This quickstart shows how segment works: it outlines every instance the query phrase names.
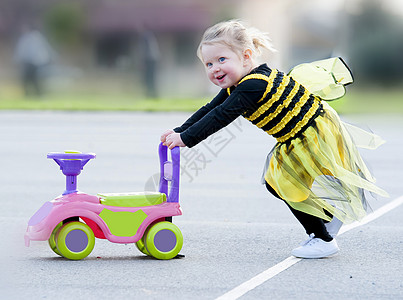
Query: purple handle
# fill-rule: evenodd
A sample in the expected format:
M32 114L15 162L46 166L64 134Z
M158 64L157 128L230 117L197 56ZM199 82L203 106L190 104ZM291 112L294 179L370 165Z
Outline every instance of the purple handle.
M171 149L172 171L172 176L164 176L165 168L164 167L166 162L168 162L168 152L167 154L168 147L160 143L159 147L160 167L160 173L159 192L163 193L167 195L167 202L179 202L179 192L180 170L180 151L179 147L175 147ZM168 182L167 177L171 177L171 184L168 195Z

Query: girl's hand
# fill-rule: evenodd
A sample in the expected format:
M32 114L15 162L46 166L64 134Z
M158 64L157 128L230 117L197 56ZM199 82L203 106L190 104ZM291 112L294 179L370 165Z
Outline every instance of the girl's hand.
M164 144L166 147L167 145L169 149L172 149L177 146L181 147L185 147L186 146L183 142L180 136L180 133L172 133L167 136L166 136Z
M160 139L161 142L165 143L166 141L166 137L171 134L175 132L174 131L170 129L170 130L165 131L161 136Z

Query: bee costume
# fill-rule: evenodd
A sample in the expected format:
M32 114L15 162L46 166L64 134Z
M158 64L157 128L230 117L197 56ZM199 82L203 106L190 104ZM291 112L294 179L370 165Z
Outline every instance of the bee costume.
M342 97L345 93L345 86L354 80L348 68L340 58L333 58L297 66L287 74L270 68L265 64L259 66L241 80L237 85L221 91L212 101L198 110L181 126L173 130L180 133L185 146L192 147L209 136L227 125L241 115L276 139L277 143L269 154L265 165L264 180L289 206L296 210L330 221L332 215L346 223L360 219L365 216L368 205L364 194L365 190L387 197L387 193L375 185L375 181L358 152L357 147L374 149L384 142L381 138L351 125L343 123L337 114L324 100L332 100Z

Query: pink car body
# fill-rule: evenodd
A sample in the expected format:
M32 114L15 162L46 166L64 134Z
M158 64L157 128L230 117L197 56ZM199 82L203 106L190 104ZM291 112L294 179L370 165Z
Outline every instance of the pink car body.
M94 238L105 239L115 243L135 243L140 241L148 228L157 223L167 221L172 222L172 216L178 216L182 214L179 201L180 152L178 147L171 150L171 157L172 161L168 161L167 148L160 143L159 149L160 163L160 173L159 192L149 192L89 195L78 191L76 187L77 176L83 167L90 159L95 158L95 154L81 154L49 153L48 158L54 159L66 177L66 189L63 194L51 201L45 202L39 210L30 218L25 235L25 246L29 246L31 241L48 241L58 229L59 224L63 225L72 221L80 221L88 226L92 230ZM138 248L144 253L149 253Z
M153 223L159 221L168 217L181 215L182 213L179 203L175 203L165 202L159 205L140 207L119 207L103 205L100 202L100 197L79 192L58 197L52 201L45 203L30 219L27 230L25 234L25 245L29 246L31 241L45 241L49 239L54 228L62 221L74 217L80 217L92 230L96 238L105 239L115 243L133 243L138 241L143 235L147 227ZM147 216L137 229L134 235L126 236L119 236L112 234L108 224L100 217L101 211L108 210L115 213L124 212L132 213L134 218L137 212L144 212Z

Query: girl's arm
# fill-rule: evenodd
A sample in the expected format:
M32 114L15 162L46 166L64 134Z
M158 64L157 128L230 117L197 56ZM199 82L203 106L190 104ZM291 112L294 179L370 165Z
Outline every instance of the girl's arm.
M224 102L228 95L227 91L223 89L213 99L213 100L202 107L194 113L192 115L189 119L186 120L184 124L180 126L173 129L166 130L160 137L160 141L164 143L164 145L169 146L167 142L167 137L172 134L175 133L180 133L184 131L202 118L209 112L217 106ZM178 147L180 143L178 143Z
M253 79L245 81L238 86L224 102L217 106L206 114L199 120L180 134L181 142L188 147L192 147L229 124L241 115L249 111L255 111L259 106L259 101L266 90L267 86L267 82L262 80Z
M233 121L245 111L244 104L240 95L231 94L225 102L211 110L199 120L190 126L186 130L181 133L167 131L164 141L164 145L168 146L171 149L176 146L182 147L186 146L190 148L197 144L206 138L229 124Z
M255 111L259 105L258 103L266 90L267 86L267 82L262 80L247 80L239 85L231 94L229 97L224 90L226 99L220 104L210 108L208 112L203 114L201 118L195 122L193 122L196 118L187 124L193 123L188 128L181 132L172 132L166 136L165 144L172 148L176 146L182 147L186 146L190 148L197 144L212 134L218 131L228 125L238 117L249 111ZM213 103L214 100L206 106Z
M180 134L181 140L188 148L192 147L199 143L214 133L225 127L235 120L238 117L251 109L251 100L244 94L240 92L234 91L227 99L224 103L216 107L208 113L201 119ZM261 95L260 91L258 95Z
M219 105L223 103L228 96L228 94L226 90L222 89L211 102L202 107L194 113L193 114L190 118L185 121L185 123L180 126L173 129L174 132L180 133L184 131L201 119L213 109Z

